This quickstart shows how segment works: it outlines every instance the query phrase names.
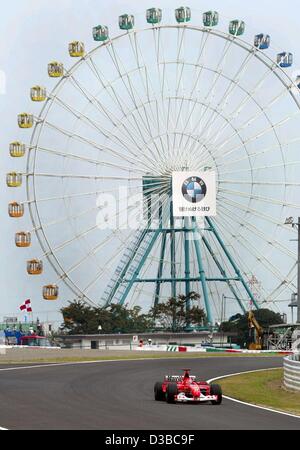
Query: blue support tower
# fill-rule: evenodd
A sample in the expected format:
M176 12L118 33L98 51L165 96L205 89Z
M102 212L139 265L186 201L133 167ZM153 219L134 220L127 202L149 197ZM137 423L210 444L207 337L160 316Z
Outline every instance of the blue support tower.
M192 291L198 293L203 301L206 313L208 326L213 326L214 320L212 309L213 303L208 285L211 282L225 283L235 298L240 310L244 313L246 312L245 301L250 300L257 309L260 309L251 290L229 250L224 243L213 218L206 217L204 221L204 227L199 227L196 218L173 218L172 190L170 186L168 204L164 206L159 193L158 196L157 221L153 221L152 210L152 196L159 191L160 177L149 176L143 179L143 186L145 201L147 208L145 214L147 225L146 229L138 230L132 242L128 243L128 247L121 260L110 283L102 297L102 301L108 306L113 303L126 304L129 295L136 284L152 283L154 287L153 292L153 303L157 306L163 300L162 291L162 286L169 285L169 297L175 297L184 293L187 299L186 304L187 312L191 307L191 301L189 297ZM160 258L156 257L157 265L154 277L143 278L141 275L144 271L146 263L157 246ZM205 264L204 251L206 252L206 258L210 258L219 276L209 277L206 270ZM241 289L236 288L237 283L241 286L244 293L241 299ZM181 264L184 268L182 273L177 269ZM212 243L219 250L214 252ZM230 276L228 266L234 274ZM191 330L190 324L187 324L187 329ZM191 286L198 286L193 290Z

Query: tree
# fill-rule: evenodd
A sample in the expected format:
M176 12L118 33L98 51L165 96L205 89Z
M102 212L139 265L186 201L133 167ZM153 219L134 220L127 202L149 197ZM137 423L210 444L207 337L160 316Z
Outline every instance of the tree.
M145 332L151 327L151 318L147 315L141 313L141 308L136 306L131 310L117 304L112 305L108 308L100 307L92 307L81 301L74 301L61 310L64 320L61 330L69 334L99 334L99 326L101 326L101 334L122 333Z
M225 332L237 332L237 337L236 342L242 347L249 343L249 336L248 317L247 313L243 315L239 314L234 316L226 322L223 322L220 327L220 331ZM280 314L272 311L268 309L259 309L254 312L257 321L263 329L267 329L270 325L283 323Z
M193 301L197 300L201 297L197 293L191 292L188 296L180 295L177 297L172 297L165 303L160 303L151 309L149 315L153 318L154 322L158 322L163 329L175 332L183 331L188 325L195 325L197 326L202 325L206 318L204 310L196 306L192 306L188 311L186 305L188 300Z

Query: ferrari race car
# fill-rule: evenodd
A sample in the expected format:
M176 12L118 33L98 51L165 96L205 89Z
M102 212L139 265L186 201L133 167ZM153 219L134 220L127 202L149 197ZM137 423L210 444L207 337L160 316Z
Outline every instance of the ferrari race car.
M157 382L154 387L155 401L161 401L165 400L169 403L185 403L192 402L190 403L210 402L214 405L220 405L222 402L222 388L217 384L209 384L205 381L198 381L195 376L190 375L190 369L184 369L184 375L166 375L163 382Z

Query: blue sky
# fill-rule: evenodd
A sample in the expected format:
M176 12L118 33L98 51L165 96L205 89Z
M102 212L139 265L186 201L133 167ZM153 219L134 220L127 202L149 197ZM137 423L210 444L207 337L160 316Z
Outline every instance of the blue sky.
M14 243L14 233L26 227L24 223L12 222L7 216L7 203L22 195L25 199L25 192L17 193L7 189L5 183L5 173L20 168L24 162L14 161L8 157L8 145L11 140L26 138L16 126L16 117L19 112L32 109L32 104L29 99L29 90L32 84L42 84L51 88L52 84L47 75L46 68L49 60L58 59L70 64L66 50L69 41L76 39L86 42L88 50L92 49L94 44L91 35L92 27L98 23L107 24L111 30L111 35L118 34L117 19L121 13L133 13L142 18L147 7L157 6L172 10L180 4L176 1L162 0L154 5L144 0L134 1L116 0L109 2L102 0L16 0L12 2L5 2L1 9L0 39L0 68L6 79L6 89L4 95L0 95L1 125L0 141L1 145L1 178L2 182L1 211L1 253L2 260L0 278L2 293L0 304L0 322L3 316L17 314L19 305L27 298L32 298L34 310L43 319L60 320L57 312L62 305L73 298L67 288L62 290L60 303L48 304L41 299L41 286L51 281L52 269L47 265L44 275L37 280L28 278L25 268L25 263L29 256L41 253L35 240L30 252L16 249ZM218 10L222 16L229 18L242 18L254 32L269 32L279 50L288 50L293 52L295 57L295 69L300 66L299 26L300 4L298 0L288 0L284 3L267 0L253 0L249 2L238 0L209 0L200 1L190 0L187 5L203 11L210 9ZM32 228L27 216L27 229Z

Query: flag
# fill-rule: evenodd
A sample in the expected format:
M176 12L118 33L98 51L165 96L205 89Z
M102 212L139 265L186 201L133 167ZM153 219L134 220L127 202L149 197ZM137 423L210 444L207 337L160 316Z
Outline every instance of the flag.
M25 303L20 306L20 310L22 311L25 311L29 313L32 313L31 299L30 301L29 299L25 301Z

